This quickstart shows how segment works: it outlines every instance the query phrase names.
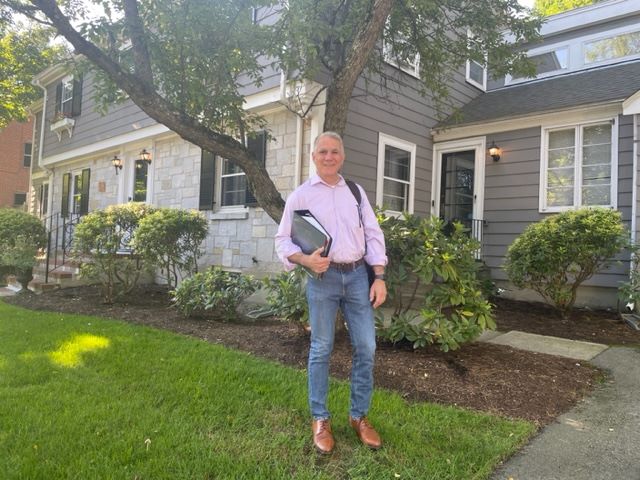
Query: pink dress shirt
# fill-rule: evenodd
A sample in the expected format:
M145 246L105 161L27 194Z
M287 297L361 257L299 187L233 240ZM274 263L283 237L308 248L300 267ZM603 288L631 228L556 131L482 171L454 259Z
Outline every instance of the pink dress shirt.
M362 197L362 223L359 216L357 201L343 178L334 186L329 185L316 175L297 188L287 199L282 219L275 237L276 252L288 271L296 266L289 261L288 257L302 250L291 241L291 227L294 210L309 210L331 235L333 241L329 254L330 261L338 263L352 263L364 257L369 265L386 265L387 260L384 237L374 212L363 189L359 186ZM365 254L365 236L366 240L366 257Z

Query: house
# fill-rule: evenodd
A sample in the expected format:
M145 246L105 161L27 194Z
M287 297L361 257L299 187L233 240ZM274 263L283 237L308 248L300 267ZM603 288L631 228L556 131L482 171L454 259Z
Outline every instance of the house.
M543 28L543 42L530 47L529 54L538 64L537 78L492 78L482 65L471 62L454 75L450 87L453 104L461 107L461 122L439 121L433 103L419 94L418 61L397 65L388 57L386 91L376 79L360 80L350 103L344 140L347 159L343 174L364 186L372 203L383 206L392 213L408 212L463 221L482 243L481 255L498 283L507 281L501 267L507 247L527 225L555 212L587 203L619 208L635 234L637 213L637 113L640 109L640 85L635 85L640 71L640 6L631 0L611 0L549 18ZM36 111L36 135L32 174L36 213L46 204L48 225L68 225L89 211L133 200L162 206L200 209L210 222L203 263L262 275L282 270L272 242L277 226L248 193L243 173L229 160L218 158L185 141L150 118L130 101L114 105L103 116L94 109L92 74L76 78L59 65L41 72L33 81L43 89L43 99ZM273 70L260 87L248 86L246 108L264 115L272 138L258 133L249 146L263 161L284 197L314 172L310 152L312 140L321 132L324 116L322 97L303 119L287 108L294 94L303 103L316 94L320 85L311 81L291 89L280 72ZM617 282L626 279L627 262L593 277L579 302L614 306ZM553 163L555 149L571 150L576 159L572 167ZM500 149L499 155L488 150L494 144ZM516 296L521 293L510 289L506 293Z
M26 208L28 203L29 181L32 153L33 122L31 118L24 122L11 121L5 128L0 130L0 207Z
M537 76L533 79L508 77L488 80L481 85L486 91L464 105L460 112L462 121L454 125L443 122L433 129L433 156L432 213L455 218L481 218L484 224L482 254L494 280L506 288L509 296L532 298L530 293L509 288L502 266L507 248L528 224L541 220L550 214L582 206L602 206L619 210L631 232L632 240L637 239L638 227L638 115L640 107L640 4L631 0L610 0L549 17L541 29L542 42L531 46L526 53L537 65ZM578 303L616 307L616 290L621 282L628 280L629 263L624 261L592 277L580 290ZM487 149L492 146L499 146L499 158L492 159Z

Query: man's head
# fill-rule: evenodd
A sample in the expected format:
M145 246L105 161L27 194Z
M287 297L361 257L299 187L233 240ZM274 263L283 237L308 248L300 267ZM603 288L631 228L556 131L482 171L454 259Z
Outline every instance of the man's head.
M336 184L339 178L338 174L343 164L345 158L343 142L341 136L335 132L328 131L319 135L314 142L314 148L312 153L312 157L318 174L325 182L332 184Z

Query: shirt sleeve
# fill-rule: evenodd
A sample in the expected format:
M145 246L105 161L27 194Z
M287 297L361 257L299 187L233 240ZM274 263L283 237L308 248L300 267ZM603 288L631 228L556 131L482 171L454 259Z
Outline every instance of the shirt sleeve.
M300 247L293 243L291 239L291 233L293 214L294 210L296 209L294 205L296 202L296 192L294 191L289 197L286 202L282 218L275 237L275 246L277 255L284 264L285 270L289 271L294 269L296 265L288 260L288 257L301 251Z
M366 244L366 252L365 259L368 264L373 265L379 265L386 266L388 261L386 254L386 249L384 236L374 211L363 189L359 186L362 198L361 208Z

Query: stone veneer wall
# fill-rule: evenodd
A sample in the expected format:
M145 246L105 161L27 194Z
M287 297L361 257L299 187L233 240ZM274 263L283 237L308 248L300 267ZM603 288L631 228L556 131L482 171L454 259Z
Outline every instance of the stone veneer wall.
M205 253L201 260L201 266L218 265L226 269L240 271L260 275L282 271L282 265L274 250L274 237L278 226L260 207L247 208L239 207L202 212L209 221L209 235L203 247ZM201 152L199 148L175 136L157 139L153 145L153 162L150 172L152 184L150 191L152 203L157 206L177 208L198 209L199 200ZM296 145L297 116L289 112L283 111L265 116L272 139L267 146L266 167L284 198L301 182L295 178L297 156ZM112 154L77 161L56 168L57 173L50 186L53 190L53 203L50 207L50 212L60 212L62 181L62 173L80 171L85 168L91 168L89 211L101 209L118 202L118 188L131 181L131 173L126 171L127 165L119 173L122 179L117 176L111 162ZM301 174L304 180L308 177L310 154L310 130L308 122L304 122ZM125 163L130 162L140 149L131 145L123 146L122 156Z
M210 233L203 247L205 252L201 260L201 266L218 265L226 269L261 275L282 271L282 265L274 250L274 237L277 230L277 224L260 207L223 209L202 212L209 220ZM179 139L171 139L155 143L154 205L187 208L198 208L199 195L200 149ZM272 139L267 145L266 166L276 186L285 198L296 186L295 173L296 153L296 133L297 117L290 112L282 111L265 116ZM310 140L310 131L305 122L303 141L303 171L308 171Z

